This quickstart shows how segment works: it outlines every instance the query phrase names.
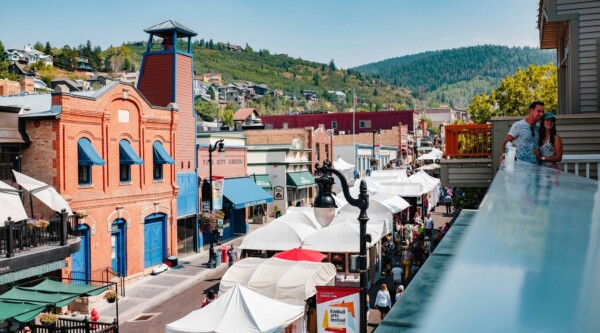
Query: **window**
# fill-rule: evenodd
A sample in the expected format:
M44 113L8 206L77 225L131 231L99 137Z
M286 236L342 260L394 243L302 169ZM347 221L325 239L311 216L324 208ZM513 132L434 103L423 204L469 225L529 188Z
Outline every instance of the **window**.
M283 128L284 129L288 129L288 123L283 123L282 129Z
M168 153L164 148L160 141L155 141L153 144L153 178L155 181L159 181L163 179L163 164L175 164L174 160Z
M337 129L337 121L332 121L331 124L331 128L333 129Z
M92 166L97 165L104 165L105 163L95 150L92 145L90 140L86 138L81 138L78 142L78 185L88 185L92 184Z
M325 159L327 159L331 161L331 159L329 155L329 144L325 144Z
M320 143L317 143L316 146L316 161L320 161Z
M128 140L121 140L119 144L120 160L120 179L119 177L121 183L127 183L131 182L131 165L136 164L140 165L144 163L143 162L133 149Z
M366 121L364 120L359 122L359 128L370 128L370 121Z

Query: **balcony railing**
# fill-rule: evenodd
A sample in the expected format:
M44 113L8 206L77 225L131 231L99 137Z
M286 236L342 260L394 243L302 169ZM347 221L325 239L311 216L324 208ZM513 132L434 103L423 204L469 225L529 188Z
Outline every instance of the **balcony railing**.
M449 125L445 126L445 158L484 158L492 156L491 124L468 124L466 125Z
M52 217L48 220L49 224L41 228L30 223L26 220L14 222L12 221L6 221L4 226L0 227L0 255L4 255L8 258L12 257L16 254L37 247L52 245L56 245L63 246L67 245L68 239L76 238L78 235L76 231L77 219L75 215L69 216L66 214L58 214Z

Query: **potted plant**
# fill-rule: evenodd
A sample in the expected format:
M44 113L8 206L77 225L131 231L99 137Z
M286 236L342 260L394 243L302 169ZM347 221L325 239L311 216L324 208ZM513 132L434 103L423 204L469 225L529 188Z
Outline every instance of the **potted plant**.
M281 213L279 208L276 204L274 207L274 216L275 218L279 218L281 215Z
M39 316L39 320L42 325L51 326L55 324L58 320L58 316L54 314L50 313L43 313Z
M119 297L116 291L112 290L108 290L104 295L103 298L107 300L108 303L114 303L117 299L118 301Z

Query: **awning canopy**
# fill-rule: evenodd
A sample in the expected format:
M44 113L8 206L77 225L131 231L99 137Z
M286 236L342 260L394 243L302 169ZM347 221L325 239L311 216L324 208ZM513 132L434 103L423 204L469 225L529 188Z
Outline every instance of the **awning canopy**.
M316 220L314 214L310 215L305 212L292 210L290 209L286 214L261 228L257 229L243 238L240 249L267 250L282 251L300 247L305 238L320 228L320 226Z
M73 213L68 203L52 186L13 170L17 183L28 191L50 208L57 212L61 212L64 208L68 214L72 215Z
M249 178L245 177L246 178L229 178L224 180L224 196L233 203L235 209L240 209L261 204L273 202L273 196L260 187Z
M143 160L139 157L133 149L130 144L127 140L121 140L119 145L120 149L119 148L120 155L119 153L120 159L120 164L133 165L139 164L143 164Z
M62 307L71 303L82 296L95 296L105 291L108 286L97 286L86 284L78 285L50 280L47 279L32 287L15 287L0 295L0 322L10 318L22 322L27 322L31 320L40 313L49 305L57 307Z
M286 183L287 187L292 187L298 189L307 188L311 187L315 185L315 180L312 174L307 171L302 171L304 172L299 172L287 173L287 179Z
M14 301L0 300L0 322L12 318L20 322L28 322L33 319L46 308L45 304L23 301Z
M18 221L23 220L28 218L28 217L22 204L19 191L5 183L0 180L0 226L4 226L5 222L6 222L8 217L10 217L12 221Z
M257 185L261 187L265 190L268 191L272 190L272 185L268 177L268 175L253 175L251 178L254 180Z
M175 164L175 161L164 148L162 144L158 141L157 141L153 143L153 149L154 163L157 164Z
M80 139L78 142L78 164L81 165L91 166L96 165L103 165L106 163L95 150L92 145L90 141L86 139Z

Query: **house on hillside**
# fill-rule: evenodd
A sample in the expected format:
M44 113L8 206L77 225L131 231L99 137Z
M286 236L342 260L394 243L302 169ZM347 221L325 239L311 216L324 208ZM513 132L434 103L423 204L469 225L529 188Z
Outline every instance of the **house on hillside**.
M600 33L600 17L596 13L600 12L600 2L596 0L581 0L577 1L557 0L541 0L538 13L538 28L540 36L540 49L557 49L558 79L558 114L573 114L599 112L600 108L600 90L598 68L599 63L598 59L599 53L598 45Z
M12 64L19 62L23 62L27 65L31 65L39 61L43 61L47 66L53 66L53 59L51 55L47 55L42 52L35 50L32 46L28 44L21 49L16 48L10 49L5 50L4 59Z
M319 99L318 95L315 91L309 90L302 90L301 92L304 97L307 101L313 102L317 102Z
M235 52L242 52L244 51L242 47L241 46L228 43L226 45L227 50Z
M335 99L337 101L341 103L345 103L346 101L347 96L344 92L340 91L328 91Z
M241 108L234 114L233 119L235 124L235 128L238 130L263 129L264 129L264 125L259 117L259 114L257 110L253 108Z

